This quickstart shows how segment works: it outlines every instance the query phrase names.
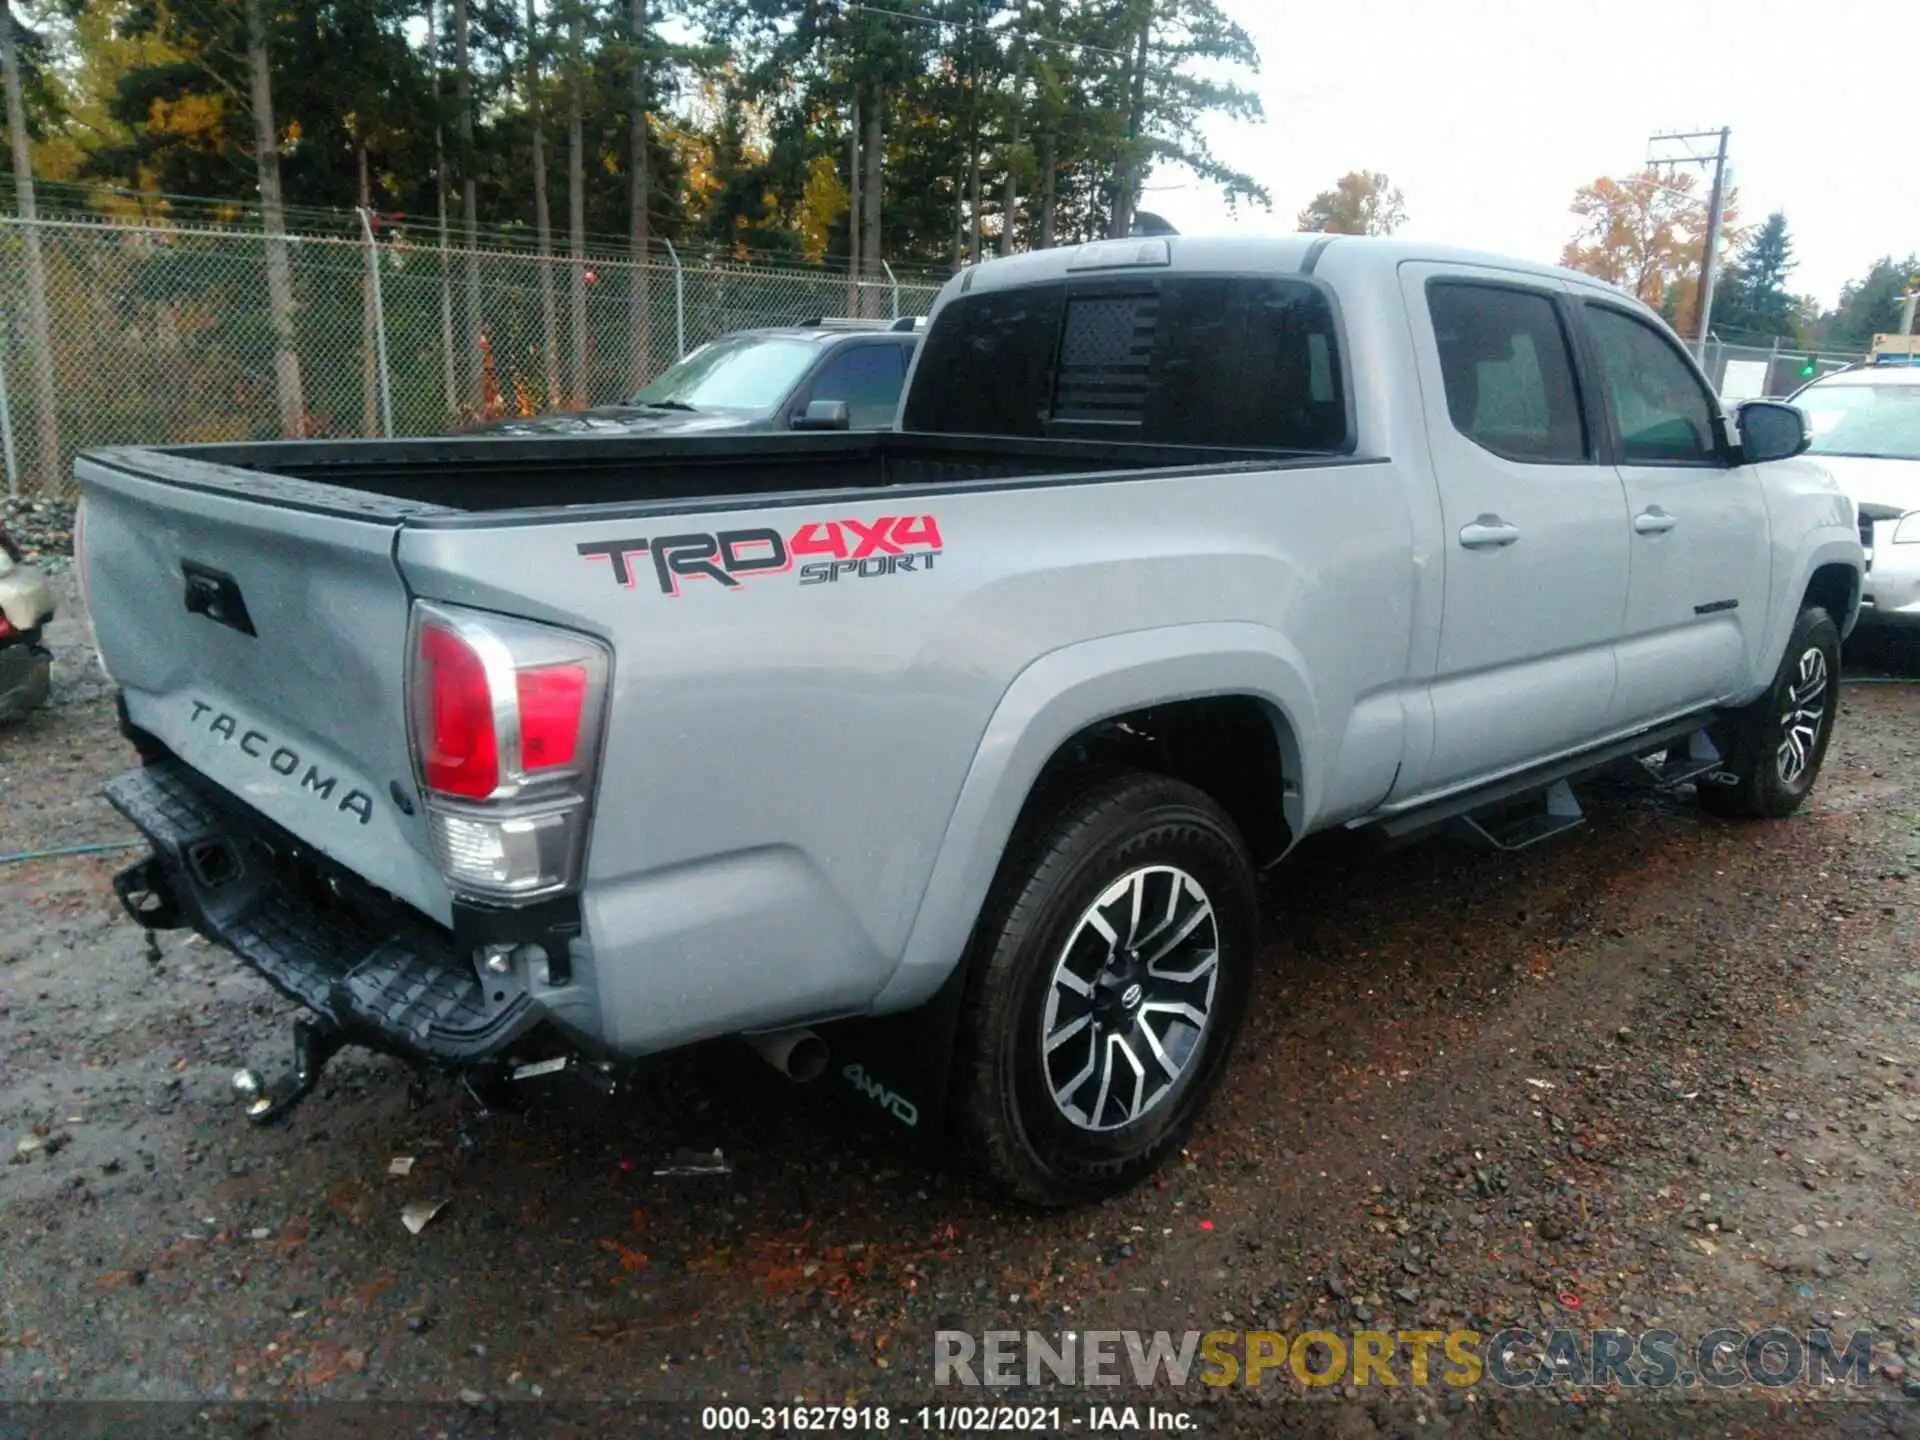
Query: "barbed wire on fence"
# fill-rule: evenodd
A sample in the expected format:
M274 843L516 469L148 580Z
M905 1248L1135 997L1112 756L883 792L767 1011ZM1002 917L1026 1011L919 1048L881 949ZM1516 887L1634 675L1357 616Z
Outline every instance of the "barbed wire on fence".
M73 495L72 464L78 451L114 444L171 444L278 437L284 430L275 384L281 341L269 303L268 250L283 248L293 286L292 336L302 433L312 436L422 435L448 432L483 419L618 402L686 352L728 331L840 315L887 318L928 313L939 283L885 273L852 281L845 273L690 257L664 242L642 262L602 248L577 261L517 246L440 248L429 234L362 225L359 233L265 235L256 229L135 223L94 216L0 221L0 451L7 492L62 499ZM44 316L23 300L30 290L45 297Z
M27 222L0 216L0 459L6 492L63 499L73 495L72 462L79 451L114 444L171 444L280 437L292 419L310 437L444 434L484 419L618 402L690 349L727 332L839 314L875 317L927 314L942 281L888 269L852 281L844 272L685 253L661 239L636 263L630 250L596 244L581 257L540 254L527 235L493 230L478 244L440 246L432 229L355 214L352 228L325 223L274 237L253 226L71 213ZM1747 346L1710 339L1701 360L1717 390L1783 394L1861 358L1777 341ZM268 260L283 250L292 291L291 368L269 303ZM275 376L296 372L294 404L284 408Z
M44 221L253 234L262 234L264 223L259 202L130 189L93 182L57 182L41 179L36 182L38 216ZM694 240L674 241L656 233L645 244L649 260L666 261L671 253L703 264L735 262L811 275L822 273L822 265L790 251L733 241L723 244ZM459 216L445 217L446 244L456 250L538 252L538 232L526 223L486 223L469 228ZM289 235L359 239L362 233L358 210L284 204L284 222ZM429 214L375 211L373 225L383 239L397 232L425 243L439 243L441 220ZM583 251L589 258L632 259L631 237L589 230L583 237ZM904 282L937 286L952 274L948 267L925 263L883 262ZM0 219L17 209L12 175L0 175ZM555 259L565 259L571 239L556 229L549 240Z

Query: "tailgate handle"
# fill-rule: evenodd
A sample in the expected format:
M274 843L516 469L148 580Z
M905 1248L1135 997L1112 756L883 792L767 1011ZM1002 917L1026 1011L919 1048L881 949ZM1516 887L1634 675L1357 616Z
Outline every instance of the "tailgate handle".
M184 604L188 613L202 615L217 623L249 636L257 635L237 582L229 575L191 561L183 561L181 566L184 582Z

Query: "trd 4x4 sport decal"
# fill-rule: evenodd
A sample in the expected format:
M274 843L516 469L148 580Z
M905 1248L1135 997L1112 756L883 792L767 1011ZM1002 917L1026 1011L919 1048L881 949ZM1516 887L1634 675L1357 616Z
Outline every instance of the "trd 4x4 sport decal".
M635 557L649 555L661 593L677 597L683 580L710 579L727 589L737 589L744 580L793 572L797 561L801 586L932 570L943 544L936 518L930 515L882 516L871 522L854 519L806 522L787 536L770 527L581 543L575 548L583 558L608 560L615 584L631 589L636 583Z

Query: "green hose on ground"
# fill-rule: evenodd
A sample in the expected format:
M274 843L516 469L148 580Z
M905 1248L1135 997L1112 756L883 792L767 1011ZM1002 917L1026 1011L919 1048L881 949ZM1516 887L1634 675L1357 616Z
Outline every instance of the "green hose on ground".
M125 840L121 841L77 845L0 855L0 866L28 861L97 853L103 853L139 847L146 843L141 840Z

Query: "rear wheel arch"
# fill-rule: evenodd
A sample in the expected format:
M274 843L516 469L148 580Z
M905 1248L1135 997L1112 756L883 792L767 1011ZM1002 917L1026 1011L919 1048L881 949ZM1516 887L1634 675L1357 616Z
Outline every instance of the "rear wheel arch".
M1224 693L1138 707L1091 722L1056 747L1029 788L1015 828L1031 824L1052 795L1075 784L1078 776L1093 771L1132 771L1162 775L1190 784L1217 802L1238 827L1257 863L1268 864L1285 854L1299 830L1301 758L1299 739L1291 722L1271 699L1247 693Z
M942 839L895 975L872 1002L879 1014L908 1008L931 996L966 953L993 885L1025 824L1030 824L1053 784L1090 764L1167 774L1169 753L1180 760L1171 772L1221 801L1262 862L1278 858L1302 832L1318 801L1314 777L1316 705L1301 668L1279 634L1260 624L1219 622L1105 637L1041 656L1008 687L981 737ZM1194 764L1205 738L1223 734L1234 741L1226 751L1273 783L1251 785L1232 763Z

